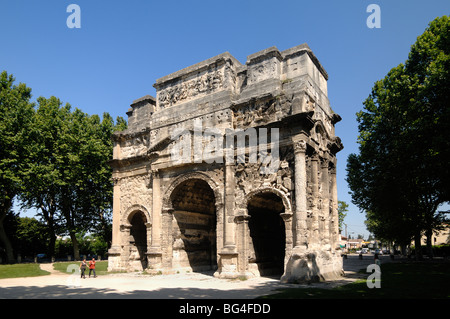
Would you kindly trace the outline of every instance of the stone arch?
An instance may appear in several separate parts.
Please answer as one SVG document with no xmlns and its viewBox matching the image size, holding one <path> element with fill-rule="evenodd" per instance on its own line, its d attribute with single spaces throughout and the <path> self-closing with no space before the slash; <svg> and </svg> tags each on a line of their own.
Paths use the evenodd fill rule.
<svg viewBox="0 0 450 319">
<path fill-rule="evenodd" d="M 327 137 L 325 138 L 330 138 L 329 133 L 326 128 L 322 120 L 318 119 L 320 120 L 316 120 L 316 121 L 313 128 L 313 132 L 323 134 Z"/>
<path fill-rule="evenodd" d="M 141 212 L 142 212 L 146 219 L 146 223 L 147 223 L 151 224 L 152 222 L 151 216 L 149 212 L 145 206 L 139 204 L 135 204 L 135 205 L 130 206 L 126 211 L 123 216 L 122 224 L 130 226 L 130 222 L 133 217 L 133 215 L 140 211 Z"/>
<path fill-rule="evenodd" d="M 200 172 L 195 172 L 191 173 L 184 174 L 174 179 L 167 188 L 164 193 L 162 204 L 162 211 L 168 211 L 173 210 L 172 204 L 170 196 L 177 186 L 191 179 L 199 179 L 205 181 L 210 187 L 214 193 L 215 198 L 216 212 L 219 213 L 219 208 L 223 207 L 223 196 L 220 191 L 219 186 L 210 176 L 204 173 Z"/>
<path fill-rule="evenodd" d="M 263 187 L 252 191 L 246 196 L 242 206 L 244 206 L 246 212 L 250 217 L 248 231 L 249 241 L 251 242 L 250 249 L 249 270 L 253 273 L 259 273 L 259 275 L 283 275 L 286 263 L 290 256 L 292 248 L 292 208 L 291 203 L 287 194 L 280 190 L 272 187 Z M 261 206 L 258 208 L 255 204 L 261 200 L 267 201 L 273 203 L 273 205 Z"/>
<path fill-rule="evenodd" d="M 150 230 L 151 232 L 151 218 L 147 209 L 142 205 L 137 204 L 129 207 L 123 217 L 121 228 L 125 235 L 128 259 L 128 270 L 136 270 L 140 271 L 146 269 L 148 264 L 146 253 L 149 246 L 149 241 L 151 237 Z"/>
<path fill-rule="evenodd" d="M 241 205 L 242 208 L 246 209 L 248 205 L 249 200 L 254 196 L 260 194 L 268 193 L 272 193 L 280 197 L 283 203 L 285 210 L 285 214 L 292 214 L 292 207 L 290 199 L 288 194 L 276 188 L 267 186 L 269 187 L 263 187 L 253 190 L 246 195 L 242 204 Z"/>
<path fill-rule="evenodd" d="M 219 240 L 222 236 L 222 229 L 223 199 L 218 185 L 208 175 L 201 172 L 193 172 L 175 178 L 165 190 L 162 205 L 162 210 L 165 216 L 165 231 L 169 245 L 167 255 L 173 268 L 182 270 L 197 271 L 214 270 L 218 267 L 217 255 Z M 199 192 L 191 191 L 198 188 Z"/>
<path fill-rule="evenodd" d="M 311 134 L 312 138 L 316 140 L 316 141 L 319 145 L 320 148 L 324 149 L 324 150 L 328 148 L 327 144 L 327 140 L 331 140 L 328 130 L 326 129 L 324 124 L 322 120 L 317 120 L 314 125 L 313 129 L 311 130 Z"/>
</svg>

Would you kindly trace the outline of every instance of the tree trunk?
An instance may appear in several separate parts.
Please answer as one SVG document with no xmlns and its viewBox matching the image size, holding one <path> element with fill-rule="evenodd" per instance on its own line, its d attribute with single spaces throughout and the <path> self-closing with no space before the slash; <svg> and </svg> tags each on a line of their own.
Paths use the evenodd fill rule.
<svg viewBox="0 0 450 319">
<path fill-rule="evenodd" d="M 13 248 L 4 228 L 3 223 L 12 205 L 12 200 L 10 200 L 6 199 L 1 206 L 0 217 L 0 242 L 3 243 L 4 247 L 6 251 L 7 263 L 15 263 L 16 261 L 14 257 Z"/>
<path fill-rule="evenodd" d="M 7 235 L 5 230 L 3 226 L 3 221 L 4 217 L 2 218 L 0 218 L 0 242 L 2 242 L 6 251 L 7 264 L 8 263 L 15 263 L 16 261 L 14 257 L 13 248 Z"/>
<path fill-rule="evenodd" d="M 54 223 L 54 213 L 56 209 L 52 206 L 50 210 L 47 210 L 41 203 L 41 210 L 43 215 L 46 222 L 49 235 L 48 255 L 49 255 L 52 261 L 55 256 L 55 251 L 56 235 Z"/>
<path fill-rule="evenodd" d="M 421 235 L 419 231 L 418 234 L 417 232 L 414 238 L 415 240 L 415 257 L 416 261 L 422 260 L 423 258 L 421 247 Z"/>
<path fill-rule="evenodd" d="M 53 230 L 53 233 L 49 234 L 49 239 L 48 254 L 50 257 L 50 259 L 51 261 L 55 259 L 55 252 L 56 240 L 56 236 Z"/>
<path fill-rule="evenodd" d="M 72 243 L 73 248 L 74 260 L 80 260 L 80 256 L 78 240 L 77 240 L 75 232 L 70 232 L 70 236 Z"/>
<path fill-rule="evenodd" d="M 432 241 L 432 237 L 433 231 L 430 229 L 429 228 L 426 232 L 426 237 L 427 243 L 426 245 L 428 258 L 432 259 L 434 256 L 433 257 Z"/>
<path fill-rule="evenodd" d="M 399 247 L 401 247 L 401 253 L 403 256 L 407 256 L 408 252 L 408 248 L 407 245 L 403 244 Z"/>
</svg>

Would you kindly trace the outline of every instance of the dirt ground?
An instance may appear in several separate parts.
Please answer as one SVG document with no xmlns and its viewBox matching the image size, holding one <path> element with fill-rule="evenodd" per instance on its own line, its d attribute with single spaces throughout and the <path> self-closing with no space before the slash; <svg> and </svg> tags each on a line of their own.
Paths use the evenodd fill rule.
<svg viewBox="0 0 450 319">
<path fill-rule="evenodd" d="M 110 274 L 91 278 L 81 279 L 77 274 L 66 274 L 53 270 L 52 264 L 41 264 L 41 268 L 52 273 L 46 276 L 4 279 L 0 279 L 0 299 L 32 299 L 36 298 L 87 299 L 117 298 L 124 299 L 128 298 L 185 299 L 198 299 L 202 298 L 219 299 L 251 299 L 264 295 L 275 293 L 277 288 L 292 287 L 311 287 L 330 288 L 349 283 L 361 278 L 367 278 L 368 274 L 356 273 L 361 269 L 365 269 L 368 265 L 373 263 L 373 255 L 365 255 L 362 261 L 356 255 L 350 256 L 344 261 L 344 269 L 346 276 L 339 280 L 335 281 L 305 285 L 280 283 L 278 278 L 262 277 L 245 280 L 227 280 L 214 278 L 211 273 L 196 273 L 152 276 L 133 274 Z M 389 256 L 383 256 L 381 262 L 389 262 Z"/>
</svg>

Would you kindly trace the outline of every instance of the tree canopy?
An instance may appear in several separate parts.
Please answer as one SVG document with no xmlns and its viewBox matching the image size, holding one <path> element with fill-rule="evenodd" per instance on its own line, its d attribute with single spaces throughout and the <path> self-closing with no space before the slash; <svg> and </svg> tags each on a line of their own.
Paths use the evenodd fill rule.
<svg viewBox="0 0 450 319">
<path fill-rule="evenodd" d="M 440 204 L 450 201 L 448 163 L 450 147 L 449 135 L 450 109 L 448 104 L 450 91 L 450 21 L 448 16 L 434 19 L 411 48 L 407 61 L 390 70 L 384 79 L 376 82 L 369 97 L 364 101 L 364 109 L 357 113 L 359 134 L 358 138 L 359 154 L 350 154 L 347 163 L 347 181 L 351 190 L 352 202 L 366 212 L 369 230 L 379 237 L 405 244 L 415 237 L 416 245 L 420 245 L 420 238 L 423 231 L 429 236 L 442 224 L 444 215 L 436 210 Z"/>
<path fill-rule="evenodd" d="M 2 223 L 11 211 L 14 197 L 20 192 L 21 184 L 23 159 L 25 155 L 25 146 L 24 142 L 28 139 L 29 128 L 34 111 L 33 105 L 30 101 L 31 97 L 31 89 L 24 84 L 15 84 L 15 78 L 4 71 L 0 75 L 0 177 L 0 243 L 2 243 L 6 252 L 6 260 L 13 262 L 15 258 L 12 252 L 12 247 Z"/>
<path fill-rule="evenodd" d="M 49 98 L 39 97 L 36 104 L 30 103 L 31 90 L 22 84 L 14 85 L 14 78 L 3 71 L 1 75 L 0 107 L 3 117 L 0 121 L 0 173 L 1 207 L 0 216 L 0 234 L 2 229 L 1 217 L 7 214 L 11 209 L 13 198 L 17 196 L 25 208 L 35 208 L 47 227 L 49 246 L 49 256 L 54 255 L 56 235 L 70 235 L 73 245 L 74 257 L 79 259 L 76 233 L 93 231 L 110 240 L 111 232 L 112 188 L 111 171 L 108 161 L 112 159 L 112 145 L 111 134 L 116 130 L 126 129 L 125 119 L 118 117 L 116 123 L 108 113 L 104 113 L 102 119 L 97 115 L 90 115 L 77 108 L 73 109 L 70 104 L 64 104 L 57 98 L 53 96 Z M 3 235 L 1 242 L 6 246 L 7 239 L 3 241 Z M 8 259 L 14 258 L 10 251 Z"/>
</svg>

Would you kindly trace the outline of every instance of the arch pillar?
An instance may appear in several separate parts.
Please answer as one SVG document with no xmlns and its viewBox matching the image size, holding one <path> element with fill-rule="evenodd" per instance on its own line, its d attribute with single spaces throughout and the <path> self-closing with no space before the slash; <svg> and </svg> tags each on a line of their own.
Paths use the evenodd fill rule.
<svg viewBox="0 0 450 319">
<path fill-rule="evenodd" d="M 111 247 L 108 251 L 108 271 L 118 270 L 121 269 L 120 262 L 121 258 L 120 231 L 120 227 L 119 223 L 120 217 L 120 189 L 119 178 L 116 177 L 112 178 L 113 184 L 113 215 L 112 236 L 112 240 Z"/>
<path fill-rule="evenodd" d="M 238 253 L 237 266 L 237 271 L 242 275 L 248 277 L 252 276 L 247 272 L 248 257 L 247 259 L 248 244 L 249 245 L 247 233 L 248 233 L 248 223 L 251 217 L 248 213 L 247 207 L 244 209 L 240 209 L 235 216 L 234 220 L 236 224 L 238 241 L 237 244 Z"/>
<path fill-rule="evenodd" d="M 162 226 L 161 219 L 162 215 L 161 208 L 161 199 L 160 178 L 158 170 L 151 170 L 152 184 L 152 204 L 153 230 L 151 234 L 151 243 L 148 247 L 147 252 L 148 267 L 150 271 L 156 270 L 157 273 L 162 266 L 162 260 L 161 237 Z"/>
<path fill-rule="evenodd" d="M 225 189 L 224 196 L 225 197 L 222 214 L 223 218 L 223 247 L 218 252 L 219 259 L 218 262 L 218 269 L 214 276 L 220 278 L 231 278 L 233 279 L 238 277 L 238 258 L 239 254 L 236 245 L 235 236 L 236 238 L 236 223 L 234 209 L 235 193 L 234 195 L 235 188 L 234 163 L 226 162 L 225 165 L 224 180 L 225 178 L 224 185 Z"/>
</svg>

